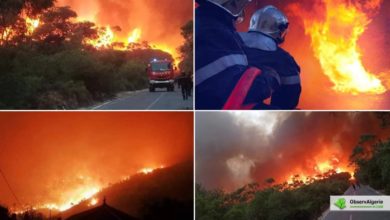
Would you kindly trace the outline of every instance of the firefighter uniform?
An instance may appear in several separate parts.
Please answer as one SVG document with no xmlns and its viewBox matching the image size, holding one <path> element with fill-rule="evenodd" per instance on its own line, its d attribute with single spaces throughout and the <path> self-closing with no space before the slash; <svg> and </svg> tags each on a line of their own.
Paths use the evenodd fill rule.
<svg viewBox="0 0 390 220">
<path fill-rule="evenodd" d="M 249 64 L 258 68 L 266 68 L 266 67 L 274 69 L 279 75 L 281 84 L 279 88 L 273 94 L 271 100 L 271 105 L 281 109 L 295 109 L 298 105 L 301 92 L 300 68 L 292 56 L 287 52 L 278 46 L 278 44 L 270 37 L 259 32 L 250 31 L 246 33 L 239 33 L 245 45 L 244 49 L 248 59 Z"/>
<path fill-rule="evenodd" d="M 196 72 L 195 76 L 196 88 L 196 109 L 242 109 L 236 105 L 228 105 L 231 107 L 226 107 L 227 103 L 235 103 L 240 97 L 245 104 L 251 103 L 255 101 L 260 103 L 271 95 L 273 83 L 276 81 L 271 77 L 267 77 L 257 69 L 249 68 L 248 61 L 243 48 L 243 43 L 235 28 L 235 23 L 236 17 L 220 6 L 211 2 L 203 0 L 198 0 L 199 6 L 196 10 L 196 29 L 195 33 L 196 49 Z M 243 77 L 247 73 L 247 78 Z M 255 106 L 251 104 L 251 109 Z"/>
</svg>

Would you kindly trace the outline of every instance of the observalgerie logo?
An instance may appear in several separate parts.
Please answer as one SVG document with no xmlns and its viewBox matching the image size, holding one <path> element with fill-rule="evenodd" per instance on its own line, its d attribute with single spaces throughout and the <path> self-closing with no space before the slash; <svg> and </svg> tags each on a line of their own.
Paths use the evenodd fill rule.
<svg viewBox="0 0 390 220">
<path fill-rule="evenodd" d="M 340 209 L 342 209 L 346 208 L 346 200 L 344 198 L 340 198 L 333 204 Z"/>
</svg>

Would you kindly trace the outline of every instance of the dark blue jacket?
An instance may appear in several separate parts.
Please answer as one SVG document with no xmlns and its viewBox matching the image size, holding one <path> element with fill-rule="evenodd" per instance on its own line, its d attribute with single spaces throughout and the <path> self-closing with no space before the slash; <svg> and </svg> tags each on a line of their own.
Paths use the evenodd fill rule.
<svg viewBox="0 0 390 220">
<path fill-rule="evenodd" d="M 263 69 L 268 67 L 273 69 L 279 74 L 281 83 L 280 87 L 272 93 L 271 105 L 279 109 L 295 109 L 299 102 L 301 91 L 300 72 L 300 68 L 299 66 L 291 55 L 280 47 L 275 46 L 276 50 L 274 51 L 270 51 L 256 48 L 256 39 L 250 39 L 256 37 L 256 33 L 248 35 L 244 39 L 249 41 L 254 40 L 251 42 L 249 42 L 250 46 L 245 46 L 244 48 L 249 64 L 258 68 L 262 68 Z M 259 38 L 262 37 L 262 33 L 257 33 Z M 258 46 L 261 42 L 257 42 Z"/>
<path fill-rule="evenodd" d="M 196 83 L 196 109 L 222 109 L 238 81 L 248 68 L 248 61 L 243 49 L 243 43 L 235 28 L 235 17 L 222 8 L 207 1 L 202 1 L 196 11 L 196 24 L 195 31 L 196 53 L 195 57 L 196 65 L 195 81 Z M 270 90 L 265 79 L 259 77 L 254 81 L 253 88 L 247 96 L 245 101 L 252 102 L 254 101 L 261 102 L 270 96 Z"/>
</svg>

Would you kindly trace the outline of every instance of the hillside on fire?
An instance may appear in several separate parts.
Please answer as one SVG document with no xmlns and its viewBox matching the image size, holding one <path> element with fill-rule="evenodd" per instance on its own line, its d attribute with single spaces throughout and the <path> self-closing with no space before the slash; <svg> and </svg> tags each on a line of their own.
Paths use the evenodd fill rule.
<svg viewBox="0 0 390 220">
<path fill-rule="evenodd" d="M 108 4 L 104 1 L 97 0 L 77 2 L 75 1 L 57 0 L 6 0 L 0 2 L 0 109 L 77 109 L 90 106 L 103 101 L 114 98 L 119 92 L 141 90 L 149 87 L 146 69 L 149 62 L 154 59 L 169 60 L 175 63 L 178 72 L 192 70 L 192 5 L 188 2 L 177 7 L 168 14 L 156 10 L 150 5 L 159 4 L 157 0 L 144 3 L 137 1 L 112 1 Z M 154 15 L 157 21 L 142 18 Z"/>
<path fill-rule="evenodd" d="M 344 113 L 313 112 L 301 113 L 296 112 L 288 113 L 267 112 L 246 114 L 238 113 L 197 113 L 197 145 L 196 184 L 196 219 L 251 219 L 274 220 L 297 219 L 301 220 L 330 219 L 343 219 L 336 216 L 328 216 L 330 195 L 390 195 L 390 114 L 378 112 Z M 361 219 L 390 219 L 390 212 L 374 212 L 372 213 L 363 213 Z M 353 215 L 359 218 L 359 212 Z M 225 139 L 219 139 L 222 135 Z"/>
<path fill-rule="evenodd" d="M 194 187 L 193 164 L 193 114 L 184 112 L 60 112 L 2 112 L 0 116 L 0 135 L 3 142 L 0 152 L 0 219 L 36 220 L 51 219 L 77 219 L 81 216 L 96 216 L 83 219 L 111 219 L 112 215 L 128 216 L 123 219 L 158 219 L 162 216 L 166 219 L 187 219 L 193 217 L 193 191 Z M 107 214 L 111 218 L 104 218 Z"/>
<path fill-rule="evenodd" d="M 174 166 L 155 170 L 149 173 L 140 173 L 125 179 L 102 190 L 91 199 L 84 201 L 61 214 L 62 219 L 67 219 L 68 217 L 101 205 L 105 198 L 107 204 L 140 219 L 185 219 L 193 215 L 193 190 L 191 186 L 193 182 L 193 163 L 189 161 L 190 162 L 178 164 Z M 91 201 L 96 201 L 92 206 Z"/>
</svg>

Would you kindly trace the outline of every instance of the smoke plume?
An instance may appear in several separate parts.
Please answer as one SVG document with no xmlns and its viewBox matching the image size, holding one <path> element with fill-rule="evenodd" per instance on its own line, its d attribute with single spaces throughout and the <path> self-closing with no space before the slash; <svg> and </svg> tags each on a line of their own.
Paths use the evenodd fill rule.
<svg viewBox="0 0 390 220">
<path fill-rule="evenodd" d="M 266 178 L 273 178 L 279 183 L 286 181 L 290 175 L 301 174 L 310 174 L 314 175 L 316 166 L 326 162 L 332 165 L 353 171 L 353 167 L 349 167 L 349 158 L 353 149 L 358 144 L 361 134 L 375 134 L 381 137 L 388 137 L 390 133 L 388 129 L 383 129 L 375 113 L 342 113 L 316 112 L 310 113 L 306 112 L 282 113 L 273 112 L 257 113 L 223 113 L 203 112 L 196 114 L 196 181 L 202 184 L 207 188 L 221 188 L 227 190 L 232 190 L 254 181 L 264 185 Z"/>
</svg>

